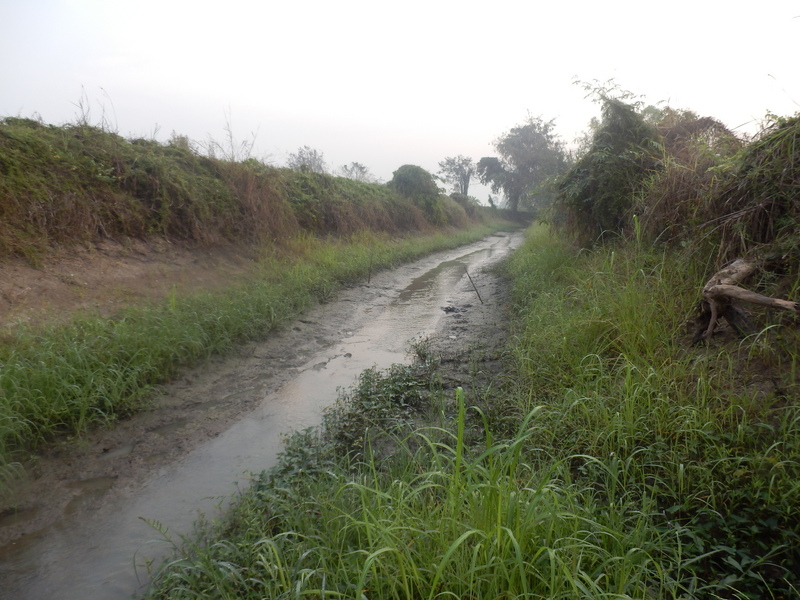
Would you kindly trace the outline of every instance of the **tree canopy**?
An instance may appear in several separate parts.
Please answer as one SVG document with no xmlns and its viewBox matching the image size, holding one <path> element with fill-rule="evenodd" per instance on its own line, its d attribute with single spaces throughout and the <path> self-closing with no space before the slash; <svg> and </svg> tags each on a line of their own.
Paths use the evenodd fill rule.
<svg viewBox="0 0 800 600">
<path fill-rule="evenodd" d="M 444 181 L 453 186 L 453 192 L 468 196 L 469 187 L 472 177 L 475 173 L 476 166 L 471 158 L 460 155 L 456 157 L 448 157 L 438 163 L 440 168 L 439 173 Z"/>
<path fill-rule="evenodd" d="M 494 193 L 502 192 L 510 209 L 515 211 L 521 208 L 537 208 L 550 203 L 554 195 L 546 184 L 568 168 L 568 159 L 563 143 L 554 132 L 554 121 L 545 121 L 540 117 L 529 117 L 524 124 L 513 128 L 495 141 L 494 146 L 500 157 L 484 157 L 478 162 L 477 173 L 482 183 L 490 186 Z"/>
</svg>

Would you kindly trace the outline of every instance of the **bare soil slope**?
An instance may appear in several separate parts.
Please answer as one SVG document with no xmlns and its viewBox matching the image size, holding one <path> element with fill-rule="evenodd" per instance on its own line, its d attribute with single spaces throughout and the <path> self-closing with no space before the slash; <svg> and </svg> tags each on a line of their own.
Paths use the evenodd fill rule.
<svg viewBox="0 0 800 600">
<path fill-rule="evenodd" d="M 231 245 L 212 248 L 195 248 L 158 239 L 146 241 L 128 240 L 122 243 L 108 239 L 92 247 L 59 252 L 37 266 L 18 258 L 0 262 L 0 324 L 4 328 L 16 323 L 60 319 L 78 310 L 89 310 L 105 316 L 113 315 L 121 306 L 130 303 L 162 299 L 171 293 L 182 293 L 225 286 L 247 273 L 254 264 L 256 252 L 252 247 Z"/>
</svg>

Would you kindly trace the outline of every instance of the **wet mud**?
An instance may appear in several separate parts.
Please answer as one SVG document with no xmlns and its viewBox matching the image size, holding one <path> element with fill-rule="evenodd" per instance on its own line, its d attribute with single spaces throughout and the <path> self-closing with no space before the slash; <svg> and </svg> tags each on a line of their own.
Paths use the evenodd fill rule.
<svg viewBox="0 0 800 600">
<path fill-rule="evenodd" d="M 159 390 L 151 410 L 77 440 L 67 441 L 28 467 L 30 478 L 0 515 L 0 598 L 28 599 L 41 598 L 117 600 L 128 598 L 148 581 L 147 565 L 162 559 L 171 549 L 170 542 L 190 533 L 197 518 L 214 518 L 238 492 L 247 486 L 251 475 L 273 465 L 285 433 L 318 424 L 324 407 L 334 403 L 339 389 L 350 386 L 362 370 L 408 361 L 411 342 L 425 338 L 441 353 L 476 345 L 492 346 L 491 338 L 503 335 L 504 291 L 498 277 L 488 269 L 522 243 L 522 234 L 498 234 L 475 244 L 432 256 L 372 277 L 371 282 L 342 291 L 334 301 L 316 307 L 265 341 L 240 348 L 235 355 L 210 361 L 199 368 L 188 370 Z"/>
</svg>

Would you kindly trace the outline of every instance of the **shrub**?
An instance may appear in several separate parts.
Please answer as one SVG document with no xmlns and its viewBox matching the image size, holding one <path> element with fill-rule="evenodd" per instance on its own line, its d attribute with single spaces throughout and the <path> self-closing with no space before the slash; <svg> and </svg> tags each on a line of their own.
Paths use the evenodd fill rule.
<svg viewBox="0 0 800 600">
<path fill-rule="evenodd" d="M 663 154 L 657 131 L 631 106 L 617 100 L 606 98 L 603 105 L 601 122 L 594 134 L 589 149 L 566 174 L 558 186 L 561 206 L 566 213 L 566 226 L 586 245 L 623 232 L 626 217 L 635 196 L 643 187 L 649 175 L 657 169 Z"/>
<path fill-rule="evenodd" d="M 708 213 L 708 200 L 724 177 L 725 170 L 742 146 L 742 142 L 720 122 L 710 117 L 698 117 L 691 112 L 665 109 L 657 126 L 663 141 L 665 153 L 661 169 L 641 197 L 634 211 L 639 216 L 643 233 L 647 239 L 671 243 L 687 243 L 702 223 L 714 217 Z"/>
</svg>

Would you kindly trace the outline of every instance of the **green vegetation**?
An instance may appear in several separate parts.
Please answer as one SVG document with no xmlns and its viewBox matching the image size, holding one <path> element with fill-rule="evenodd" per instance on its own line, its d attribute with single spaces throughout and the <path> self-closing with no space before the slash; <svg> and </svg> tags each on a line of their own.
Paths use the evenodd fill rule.
<svg viewBox="0 0 800 600">
<path fill-rule="evenodd" d="M 703 283 L 731 256 L 756 254 L 768 265 L 752 287 L 769 296 L 795 296 L 800 285 L 797 195 L 799 119 L 779 120 L 747 146 L 714 121 L 685 112 L 643 110 L 614 101 L 606 106 L 605 118 L 578 163 L 586 172 L 572 171 L 553 214 L 557 232 L 535 225 L 527 242 L 504 267 L 514 289 L 514 315 L 505 372 L 496 385 L 467 399 L 461 390 L 442 390 L 435 357 L 420 347 L 418 363 L 381 374 L 371 371 L 330 410 L 322 427 L 293 435 L 278 466 L 260 476 L 227 520 L 183 547 L 183 556 L 162 567 L 148 598 L 476 598 L 789 599 L 800 594 L 800 413 L 797 372 L 800 336 L 794 316 L 754 312 L 759 332 L 743 339 L 723 330 L 705 345 L 692 345 L 688 329 Z M 563 232 L 573 232 L 594 250 L 579 250 Z M 574 190 L 595 190 L 578 207 Z"/>
<path fill-rule="evenodd" d="M 545 122 L 539 117 L 529 116 L 525 124 L 513 128 L 495 141 L 494 145 L 500 157 L 484 157 L 479 160 L 476 171 L 482 183 L 490 185 L 493 192 L 503 192 L 508 206 L 513 212 L 522 209 L 531 211 L 546 208 L 553 202 L 553 180 L 568 168 L 568 157 L 563 143 L 554 132 L 555 125 L 554 121 Z"/>
<path fill-rule="evenodd" d="M 436 224 L 444 224 L 451 216 L 453 209 L 460 210 L 459 206 L 446 196 L 442 196 L 433 176 L 427 171 L 416 165 L 403 165 L 394 172 L 388 186 L 402 196 L 412 201 L 414 205 L 422 209 L 429 220 Z"/>
<path fill-rule="evenodd" d="M 142 237 L 158 235 L 193 243 L 211 244 L 228 240 L 270 243 L 308 231 L 324 235 L 345 235 L 360 231 L 402 234 L 444 226 L 464 227 L 468 221 L 462 209 L 434 189 L 422 206 L 387 186 L 331 176 L 306 167 L 296 170 L 271 167 L 252 158 L 243 161 L 221 160 L 200 155 L 185 137 L 176 136 L 167 144 L 145 139 L 128 140 L 102 129 L 84 124 L 55 127 L 34 120 L 8 117 L 0 121 L 0 258 L 18 255 L 36 260 L 51 248 L 91 241 L 99 237 Z M 437 207 L 427 215 L 428 205 Z"/>
<path fill-rule="evenodd" d="M 576 267 L 575 257 L 531 239 L 528 250 L 512 263 L 519 301 L 526 307 L 524 331 L 513 351 L 523 379 L 518 384 L 530 393 L 525 407 L 540 403 L 540 429 L 532 445 L 552 449 L 554 457 L 568 462 L 574 477 L 596 486 L 611 508 L 633 501 L 639 510 L 649 511 L 651 534 L 672 532 L 671 557 L 659 557 L 674 585 L 671 597 L 733 598 L 788 597 L 798 594 L 800 555 L 800 407 L 788 399 L 797 398 L 798 380 L 785 351 L 790 348 L 796 358 L 800 337 L 791 323 L 774 324 L 752 338 L 727 346 L 686 350 L 689 340 L 681 330 L 706 274 L 686 270 L 685 256 L 670 256 L 637 246 L 623 250 L 605 250 L 583 257 Z M 547 281 L 540 275 L 527 275 L 545 269 L 556 276 Z M 764 376 L 771 377 L 775 387 L 762 385 Z M 780 330 L 780 347 L 772 347 L 776 334 Z"/>
<path fill-rule="evenodd" d="M 577 256 L 538 227 L 506 268 L 514 279 L 518 318 L 510 358 L 515 383 L 495 396 L 469 398 L 439 388 L 435 365 L 425 361 L 384 374 L 365 372 L 360 384 L 331 411 L 322 430 L 298 433 L 290 440 L 279 467 L 261 476 L 220 531 L 161 570 L 152 598 L 217 598 L 360 597 L 379 598 L 496 597 L 565 598 L 756 598 L 771 590 L 775 598 L 791 598 L 800 588 L 800 408 L 785 401 L 796 396 L 797 383 L 788 372 L 781 386 L 789 396 L 755 393 L 758 379 L 744 368 L 778 359 L 764 344 L 763 336 L 731 348 L 686 350 L 680 327 L 702 277 L 678 268 L 680 261 L 640 248 L 608 250 Z"/>
<path fill-rule="evenodd" d="M 328 175 L 310 168 L 278 169 L 254 160 L 221 160 L 200 155 L 186 137 L 176 136 L 167 144 L 141 139 L 129 140 L 85 123 L 55 127 L 32 119 L 4 118 L 0 126 L 0 259 L 18 257 L 40 262 L 51 250 L 105 238 L 160 236 L 190 244 L 250 243 L 264 255 L 249 283 L 223 293 L 170 298 L 160 306 L 131 306 L 111 320 L 85 314 L 64 325 L 8 328 L 0 344 L 0 493 L 5 491 L 21 468 L 18 461 L 62 434 L 81 435 L 93 424 L 110 422 L 147 406 L 153 386 L 169 379 L 178 367 L 192 364 L 267 333 L 314 302 L 326 300 L 338 288 L 367 277 L 369 273 L 436 250 L 466 243 L 497 229 L 497 220 L 473 206 L 466 208 L 435 190 L 424 206 L 387 186 Z M 306 148 L 306 158 L 322 156 Z"/>
<path fill-rule="evenodd" d="M 663 152 L 656 130 L 634 107 L 612 98 L 604 98 L 601 122 L 594 132 L 590 148 L 571 168 L 559 184 L 568 223 L 575 236 L 585 243 L 592 243 L 605 237 L 618 235 L 623 229 L 630 208 L 636 195 L 647 182 L 647 176 L 658 168 Z"/>
<path fill-rule="evenodd" d="M 756 139 L 744 144 L 715 120 L 683 111 L 630 105 L 609 96 L 589 142 L 559 186 L 560 194 L 548 215 L 556 227 L 532 226 L 526 244 L 503 268 L 513 287 L 513 314 L 504 370 L 490 389 L 444 390 L 436 357 L 420 345 L 416 364 L 369 372 L 328 411 L 322 427 L 293 434 L 276 468 L 259 475 L 224 522 L 208 526 L 197 539 L 184 540 L 178 556 L 159 568 L 147 598 L 536 598 L 716 600 L 787 599 L 800 595 L 800 335 L 796 315 L 753 310 L 756 333 L 745 338 L 724 329 L 700 346 L 688 330 L 705 281 L 733 257 L 757 258 L 763 271 L 747 286 L 765 295 L 796 298 L 800 283 L 800 118 L 776 119 Z M 277 246 L 255 283 L 213 298 L 174 299 L 161 308 L 130 311 L 111 323 L 78 322 L 66 331 L 21 332 L 1 361 L 21 374 L 0 377 L 7 411 L 30 408 L 10 393 L 40 394 L 36 407 L 59 398 L 47 423 L 26 413 L 7 413 L 7 448 L 34 443 L 67 422 L 72 431 L 135 407 L 147 385 L 169 375 L 171 369 L 262 333 L 292 312 L 363 275 L 370 265 L 387 265 L 418 249 L 416 240 L 396 244 L 347 224 L 366 215 L 377 231 L 402 231 L 445 223 L 466 223 L 469 198 L 440 196 L 431 175 L 418 167 L 402 166 L 389 186 L 376 186 L 305 171 L 274 179 L 269 166 L 243 165 L 256 181 L 278 182 L 287 221 L 312 233 L 352 234 L 337 240 L 286 236 L 304 249 L 285 261 Z M 142 347 L 159 330 L 183 337 L 157 340 L 152 350 Z M 497 160 L 484 163 L 484 174 L 511 172 Z M 68 357 L 74 363 L 54 385 L 49 378 Z M 82 405 L 69 394 L 84 387 L 95 403 Z M 531 185 L 505 190 L 508 199 L 535 191 Z M 545 139 L 544 153 L 560 148 L 556 139 Z M 164 348 L 179 349 L 180 356 L 164 356 Z"/>
<path fill-rule="evenodd" d="M 470 183 L 473 176 L 476 170 L 476 166 L 471 158 L 459 155 L 456 157 L 448 157 L 438 163 L 440 168 L 438 173 L 442 181 L 451 185 L 453 192 L 462 196 L 468 196 Z"/>
<path fill-rule="evenodd" d="M 340 287 L 366 278 L 369 273 L 405 262 L 439 249 L 450 248 L 478 239 L 495 230 L 492 226 L 473 227 L 462 232 L 390 240 L 382 235 L 364 233 L 337 240 L 324 240 L 307 235 L 285 242 L 282 249 L 269 251 L 248 283 L 222 293 L 170 298 L 161 305 L 129 308 L 113 320 L 81 315 L 68 325 L 19 328 L 3 340 L 0 351 L 0 480 L 11 479 L 18 467 L 13 459 L 52 440 L 55 434 L 81 435 L 93 424 L 105 423 L 134 412 L 147 405 L 153 385 L 167 381 L 180 366 L 190 365 L 251 339 L 260 338 L 313 303 L 329 299 Z"/>
</svg>

